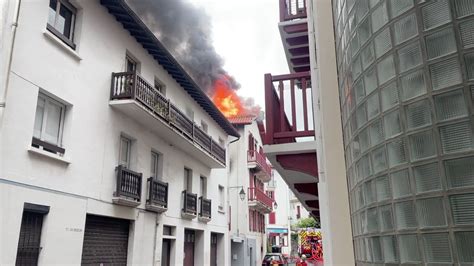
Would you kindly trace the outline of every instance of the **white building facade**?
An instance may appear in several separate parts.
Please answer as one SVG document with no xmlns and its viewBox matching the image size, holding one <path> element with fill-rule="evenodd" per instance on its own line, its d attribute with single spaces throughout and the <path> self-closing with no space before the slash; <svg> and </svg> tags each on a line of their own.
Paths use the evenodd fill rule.
<svg viewBox="0 0 474 266">
<path fill-rule="evenodd" d="M 262 262 L 263 257 L 267 252 L 267 241 L 265 232 L 267 216 L 273 209 L 273 199 L 267 190 L 267 184 L 271 178 L 271 168 L 263 152 L 262 143 L 260 135 L 260 129 L 254 116 L 253 115 L 238 117 L 229 119 L 237 129 L 241 137 L 238 141 L 234 142 L 229 145 L 230 168 L 229 181 L 229 189 L 228 194 L 231 217 L 229 237 L 229 242 L 231 246 L 231 265 L 239 266 L 244 265 L 257 265 Z"/>
<path fill-rule="evenodd" d="M 35 263 L 42 265 L 59 264 L 110 263 L 142 265 L 230 265 L 230 243 L 228 239 L 228 218 L 226 192 L 229 161 L 226 152 L 227 143 L 239 135 L 124 1 L 66 1 L 62 0 L 18 1 L 12 0 L 2 3 L 2 53 L 9 47 L 14 48 L 2 59 L 2 86 L 0 133 L 0 264 Z"/>
</svg>

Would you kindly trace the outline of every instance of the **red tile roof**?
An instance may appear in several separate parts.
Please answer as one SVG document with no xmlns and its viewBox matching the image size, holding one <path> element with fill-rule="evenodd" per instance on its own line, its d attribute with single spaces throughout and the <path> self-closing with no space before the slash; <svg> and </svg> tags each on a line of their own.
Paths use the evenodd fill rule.
<svg viewBox="0 0 474 266">
<path fill-rule="evenodd" d="M 231 124 L 238 125 L 244 125 L 251 124 L 256 118 L 256 116 L 254 115 L 240 115 L 242 116 L 231 117 L 233 118 L 228 118 L 228 119 Z"/>
</svg>

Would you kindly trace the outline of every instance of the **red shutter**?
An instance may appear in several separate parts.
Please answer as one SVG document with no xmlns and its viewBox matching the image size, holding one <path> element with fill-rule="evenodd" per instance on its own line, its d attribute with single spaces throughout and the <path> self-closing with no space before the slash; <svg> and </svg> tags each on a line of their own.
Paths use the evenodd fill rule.
<svg viewBox="0 0 474 266">
<path fill-rule="evenodd" d="M 269 224 L 275 224 L 276 222 L 275 223 L 276 218 L 276 214 L 277 213 L 274 212 L 270 213 L 269 218 Z"/>
</svg>

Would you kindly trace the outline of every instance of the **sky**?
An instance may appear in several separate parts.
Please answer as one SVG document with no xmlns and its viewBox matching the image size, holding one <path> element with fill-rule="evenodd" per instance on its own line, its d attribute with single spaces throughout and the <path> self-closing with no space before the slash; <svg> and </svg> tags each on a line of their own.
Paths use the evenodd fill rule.
<svg viewBox="0 0 474 266">
<path fill-rule="evenodd" d="M 289 72 L 278 28 L 279 16 L 279 8 L 278 1 L 272 0 L 186 0 L 192 4 L 205 10 L 211 18 L 212 24 L 212 36 L 215 49 L 225 61 L 224 69 L 236 79 L 241 85 L 238 95 L 249 97 L 253 97 L 258 105 L 264 108 L 264 73 L 276 74 L 288 74 Z"/>
</svg>

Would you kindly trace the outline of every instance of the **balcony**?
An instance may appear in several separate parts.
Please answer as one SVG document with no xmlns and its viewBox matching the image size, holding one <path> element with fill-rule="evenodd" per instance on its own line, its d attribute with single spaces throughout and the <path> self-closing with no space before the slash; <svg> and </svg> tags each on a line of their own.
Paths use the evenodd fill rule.
<svg viewBox="0 0 474 266">
<path fill-rule="evenodd" d="M 272 172 L 271 166 L 267 163 L 267 158 L 262 154 L 254 150 L 249 150 L 248 153 L 247 160 L 248 164 L 248 168 L 252 169 L 254 173 L 258 178 L 264 182 L 266 182 L 270 181 Z"/>
<path fill-rule="evenodd" d="M 182 193 L 182 202 L 183 206 L 182 208 L 181 215 L 183 218 L 190 219 L 194 219 L 197 215 L 197 194 L 193 194 L 185 190 Z"/>
<path fill-rule="evenodd" d="M 287 62 L 292 73 L 306 71 L 310 71 L 309 45 L 308 30 L 306 0 L 280 0 L 280 21 L 279 26 L 280 34 L 285 51 Z"/>
<path fill-rule="evenodd" d="M 200 206 L 199 215 L 198 220 L 204 222 L 209 222 L 211 219 L 211 212 L 212 214 L 211 205 L 211 200 L 209 199 L 207 199 L 201 196 L 200 198 L 199 196 Z"/>
<path fill-rule="evenodd" d="M 265 103 L 266 123 L 264 137 L 264 151 L 269 160 L 274 168 L 278 172 L 308 211 L 316 210 L 306 203 L 318 200 L 317 182 L 319 181 L 318 176 L 318 168 L 317 163 L 315 133 L 313 115 L 312 90 L 311 77 L 309 72 L 302 72 L 284 75 L 277 75 L 265 74 Z"/>
<path fill-rule="evenodd" d="M 116 168 L 116 189 L 113 195 L 113 202 L 116 204 L 128 206 L 135 207 L 139 205 L 141 201 L 142 173 L 137 173 L 128 169 L 121 165 Z"/>
<path fill-rule="evenodd" d="M 279 2 L 280 18 L 280 22 L 286 21 L 290 21 L 292 20 L 305 18 L 307 17 L 306 2 L 305 0 L 280 0 Z"/>
<path fill-rule="evenodd" d="M 257 188 L 253 187 L 249 187 L 248 190 L 248 205 L 249 207 L 257 210 L 264 213 L 271 213 L 273 209 L 273 199 L 268 196 L 265 192 Z"/>
<path fill-rule="evenodd" d="M 167 211 L 168 193 L 168 184 L 154 179 L 154 178 L 150 177 L 147 181 L 148 191 L 148 195 L 146 203 L 146 209 L 152 211 L 160 213 Z"/>
<path fill-rule="evenodd" d="M 110 105 L 121 112 L 150 129 L 168 142 L 184 151 L 211 168 L 224 168 L 226 163 L 226 150 L 222 147 L 207 134 L 203 131 L 190 119 L 150 84 L 138 74 L 133 72 L 123 72 L 119 73 L 112 73 L 112 77 L 110 99 Z"/>
</svg>

